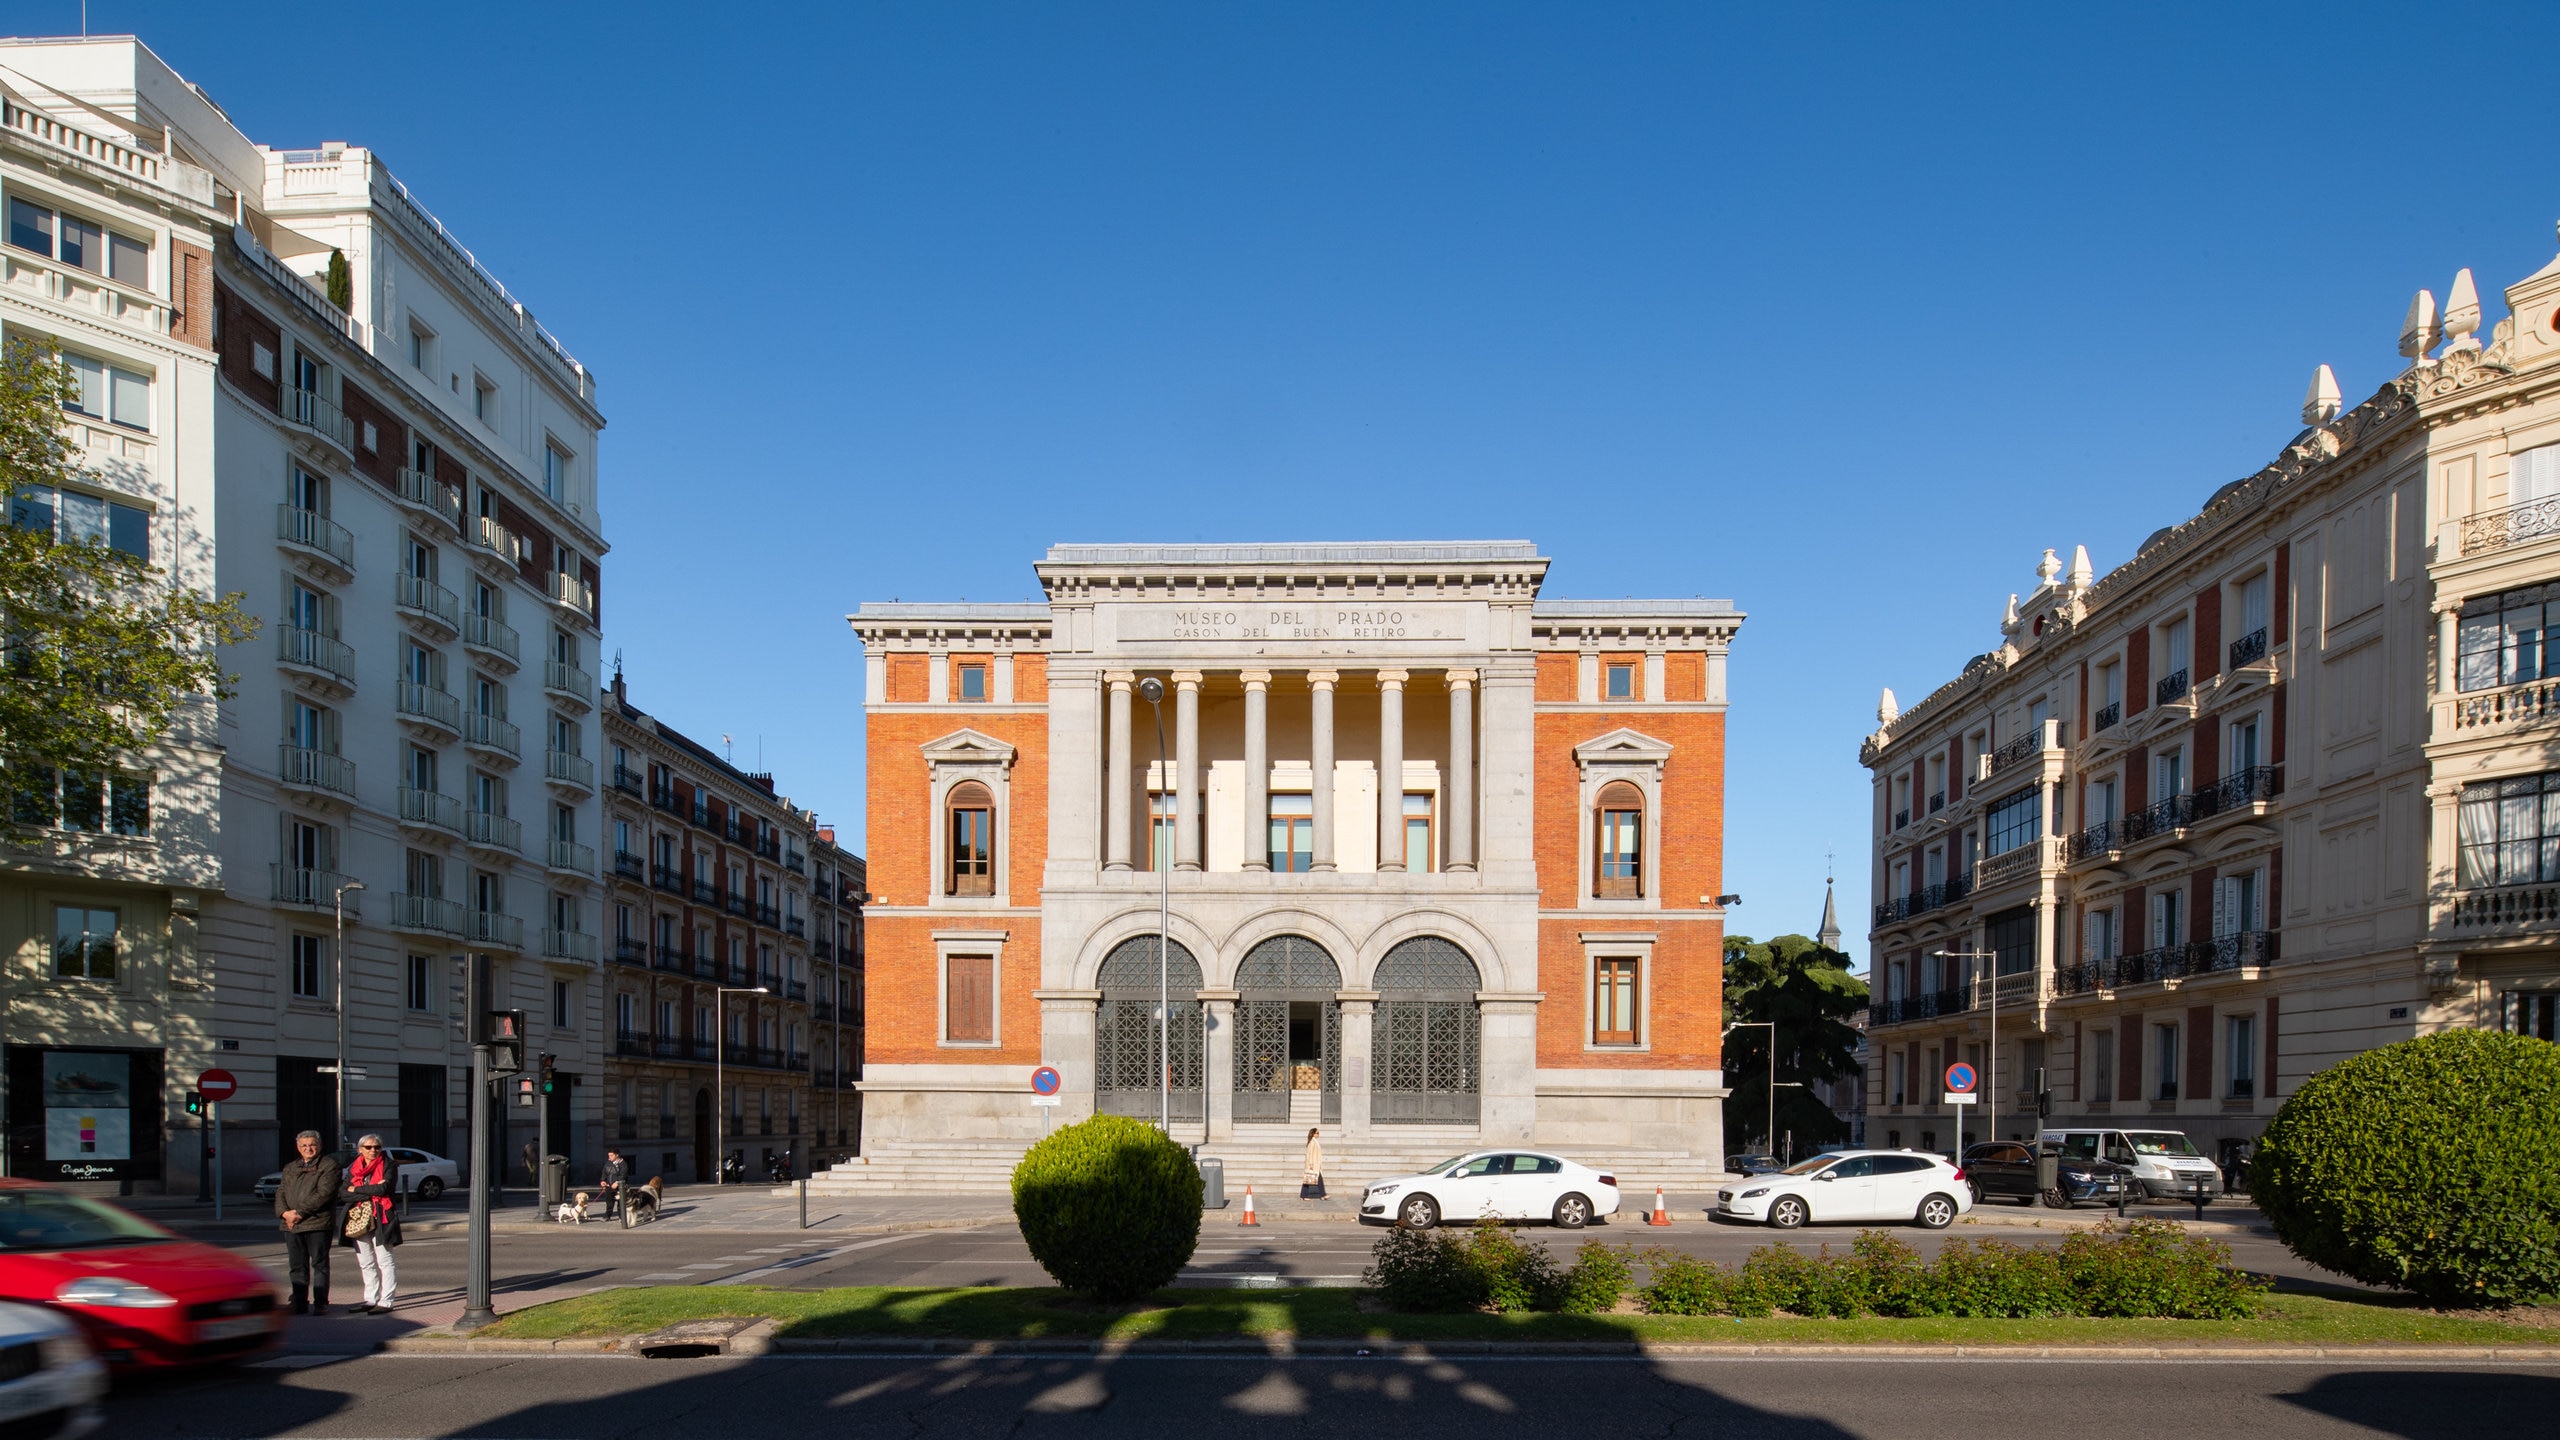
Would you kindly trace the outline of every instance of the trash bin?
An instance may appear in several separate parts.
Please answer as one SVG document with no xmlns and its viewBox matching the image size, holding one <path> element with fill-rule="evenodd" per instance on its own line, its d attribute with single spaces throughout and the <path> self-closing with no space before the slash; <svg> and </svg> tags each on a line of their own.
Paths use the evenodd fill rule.
<svg viewBox="0 0 2560 1440">
<path fill-rule="evenodd" d="M 2035 1184 L 2039 1197 L 2053 1193 L 2058 1181 L 2058 1151 L 2046 1146 L 2037 1152 L 2035 1167 Z"/>
<path fill-rule="evenodd" d="M 1214 1157 L 1200 1157 L 1197 1162 L 1203 1181 L 1203 1209 L 1223 1209 L 1227 1203 L 1224 1191 L 1224 1166 L 1222 1160 Z"/>
<path fill-rule="evenodd" d="M 568 1157 L 552 1153 L 544 1157 L 540 1189 L 541 1203 L 545 1210 L 565 1202 L 568 1190 Z"/>
</svg>

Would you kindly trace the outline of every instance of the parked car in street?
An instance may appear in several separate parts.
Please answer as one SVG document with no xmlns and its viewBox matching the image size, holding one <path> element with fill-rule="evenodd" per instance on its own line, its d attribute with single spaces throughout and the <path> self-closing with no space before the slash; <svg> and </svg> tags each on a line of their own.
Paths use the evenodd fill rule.
<svg viewBox="0 0 2560 1440">
<path fill-rule="evenodd" d="M 91 1433 L 103 1423 L 99 1401 L 108 1389 L 107 1372 L 82 1337 L 78 1323 L 63 1315 L 32 1304 L 0 1303 L 0 1434 L 48 1437 L 52 1440 L 68 1440 Z"/>
<path fill-rule="evenodd" d="M 2050 1208 L 2068 1208 L 2083 1203 L 2114 1205 L 2132 1183 L 2131 1170 L 2103 1159 L 2059 1159 L 2052 1187 L 2038 1187 L 2036 1155 L 2026 1144 L 2012 1140 L 1977 1143 L 1966 1150 L 1962 1166 L 1977 1205 L 1995 1197 L 2031 1206 L 2040 1199 Z"/>
<path fill-rule="evenodd" d="M 1727 1172 L 1748 1175 L 1774 1172 L 1783 1168 L 1783 1164 L 1776 1156 L 1767 1154 L 1738 1154 L 1726 1157 L 1725 1168 Z"/>
<path fill-rule="evenodd" d="M 2104 1160 L 2127 1168 L 2143 1196 L 2156 1199 L 2188 1200 L 2196 1197 L 2196 1186 L 2201 1182 L 2204 1199 L 2223 1194 L 2222 1175 L 2211 1159 L 2201 1154 L 2183 1132 L 2169 1130 L 2101 1129 L 2043 1130 L 2038 1144 L 2055 1147 L 2066 1160 Z"/>
<path fill-rule="evenodd" d="M 1716 1215 L 1790 1230 L 1806 1224 L 1852 1221 L 1903 1221 L 1941 1230 L 1972 1208 L 1974 1200 L 1963 1169 L 1939 1157 L 1918 1152 L 1860 1150 L 1819 1154 L 1779 1172 L 1731 1184 L 1718 1190 Z"/>
<path fill-rule="evenodd" d="M 398 1167 L 398 1182 L 402 1194 L 414 1194 L 418 1200 L 433 1201 L 449 1189 L 459 1189 L 459 1167 L 457 1161 L 418 1149 L 394 1146 L 387 1152 Z M 253 1194 L 260 1200 L 271 1199 L 280 1183 L 281 1171 L 266 1173 L 253 1187 Z"/>
<path fill-rule="evenodd" d="M 1548 1221 L 1561 1228 L 1576 1229 L 1619 1210 L 1620 1196 L 1616 1178 L 1552 1154 L 1504 1150 L 1471 1152 L 1413 1175 L 1374 1182 L 1363 1192 L 1361 1222 L 1428 1229 L 1444 1221 L 1466 1225 L 1480 1218 Z"/>
<path fill-rule="evenodd" d="M 112 1204 L 33 1181 L 0 1178 L 0 1299 L 54 1307 L 78 1322 L 91 1348 L 111 1364 L 138 1366 L 176 1365 L 233 1358 L 267 1348 L 282 1334 L 283 1319 L 276 1288 L 259 1265 L 219 1247 L 186 1239 Z"/>
</svg>

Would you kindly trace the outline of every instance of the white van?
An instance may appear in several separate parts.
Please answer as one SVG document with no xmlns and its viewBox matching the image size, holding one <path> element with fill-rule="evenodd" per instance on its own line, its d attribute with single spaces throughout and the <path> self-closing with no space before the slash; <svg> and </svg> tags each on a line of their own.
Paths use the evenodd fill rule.
<svg viewBox="0 0 2560 1440">
<path fill-rule="evenodd" d="M 2040 1132 L 2040 1148 L 2055 1150 L 2063 1160 L 2108 1160 L 2130 1168 L 2145 1194 L 2153 1198 L 2191 1200 L 2197 1179 L 2203 1179 L 2208 1198 L 2224 1193 L 2220 1171 L 2209 1158 L 2201 1154 L 2182 1131 L 2129 1129 L 2048 1129 Z"/>
</svg>

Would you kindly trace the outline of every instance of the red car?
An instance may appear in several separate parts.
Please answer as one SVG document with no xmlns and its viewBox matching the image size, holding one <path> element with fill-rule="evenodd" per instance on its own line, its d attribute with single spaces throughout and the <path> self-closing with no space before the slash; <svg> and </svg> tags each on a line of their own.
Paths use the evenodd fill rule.
<svg viewBox="0 0 2560 1440">
<path fill-rule="evenodd" d="M 283 1319 L 276 1287 L 259 1267 L 220 1247 L 190 1240 L 110 1204 L 37 1182 L 0 1177 L 0 1298 L 47 1306 L 74 1317 L 99 1355 L 113 1364 L 132 1366 L 180 1365 L 227 1359 L 268 1348 L 282 1335 Z"/>
</svg>

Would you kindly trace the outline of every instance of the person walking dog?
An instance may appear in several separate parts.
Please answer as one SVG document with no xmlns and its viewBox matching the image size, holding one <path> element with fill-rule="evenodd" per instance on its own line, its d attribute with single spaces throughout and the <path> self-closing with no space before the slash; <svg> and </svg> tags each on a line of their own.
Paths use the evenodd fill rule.
<svg viewBox="0 0 2560 1440">
<path fill-rule="evenodd" d="M 615 1148 L 606 1150 L 606 1162 L 600 1176 L 599 1187 L 605 1198 L 605 1219 L 614 1219 L 623 1198 L 623 1191 L 629 1180 L 630 1162 Z"/>
<path fill-rule="evenodd" d="M 1307 1138 L 1300 1199 L 1326 1199 L 1323 1177 L 1323 1151 L 1320 1128 L 1311 1128 Z"/>
<path fill-rule="evenodd" d="M 272 1203 L 287 1239 L 290 1313 L 326 1315 L 330 1279 L 330 1250 L 336 1239 L 337 1212 L 344 1186 L 343 1172 L 334 1160 L 323 1156 L 320 1132 L 304 1129 L 296 1138 L 297 1159 L 284 1165 Z"/>
<path fill-rule="evenodd" d="M 363 1300 L 348 1313 L 390 1314 L 395 1304 L 396 1270 L 393 1249 L 402 1244 L 395 1200 L 398 1194 L 397 1162 L 390 1157 L 379 1134 L 367 1134 L 359 1140 L 357 1158 L 348 1169 L 345 1195 L 350 1204 L 342 1230 L 346 1241 L 355 1251 L 363 1282 Z"/>
</svg>

